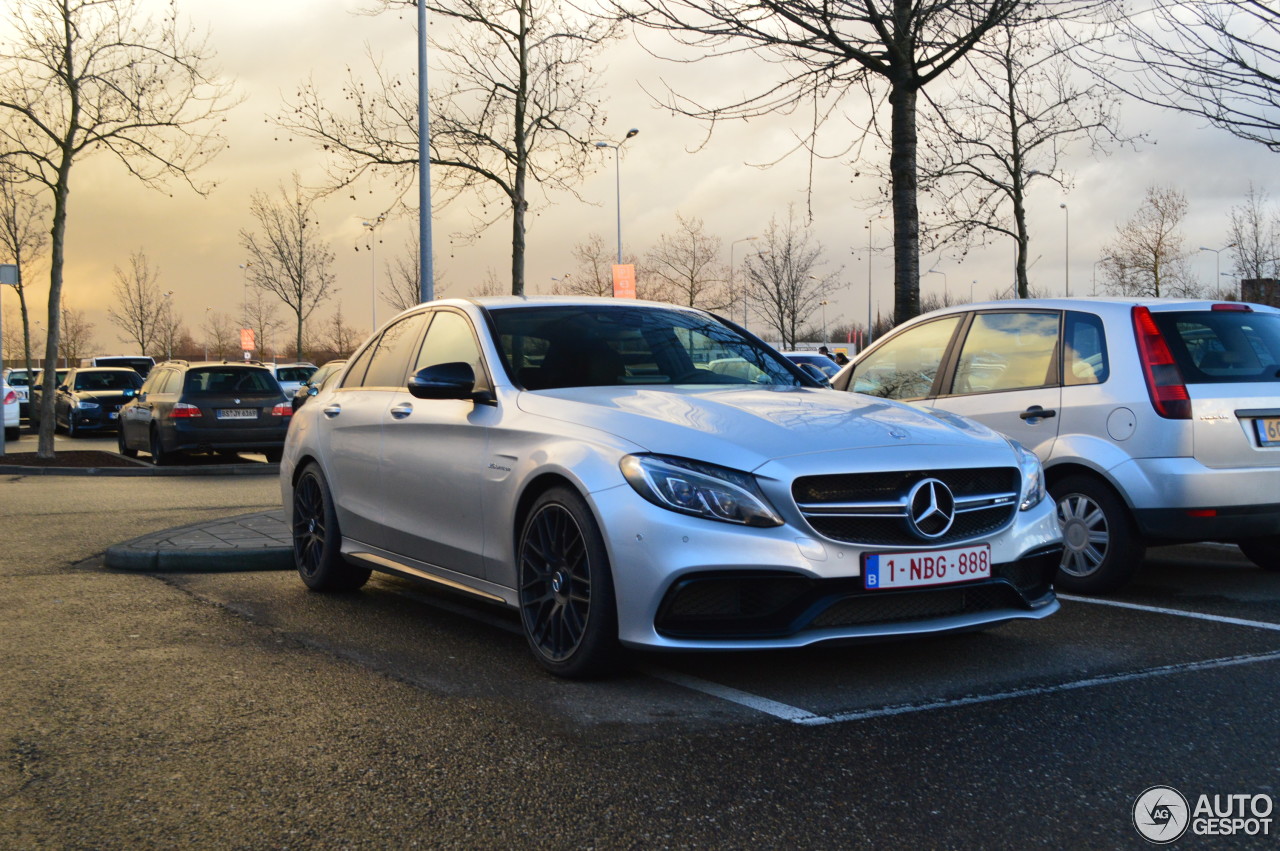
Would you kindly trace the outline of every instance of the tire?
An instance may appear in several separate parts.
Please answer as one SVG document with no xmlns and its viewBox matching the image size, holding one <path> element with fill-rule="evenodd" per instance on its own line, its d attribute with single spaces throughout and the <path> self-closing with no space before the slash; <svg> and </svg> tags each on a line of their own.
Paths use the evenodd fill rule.
<svg viewBox="0 0 1280 851">
<path fill-rule="evenodd" d="M 172 456 L 164 450 L 158 429 L 152 429 L 150 432 L 150 438 L 149 447 L 152 461 L 155 466 L 164 466 L 169 464 L 172 460 Z"/>
<path fill-rule="evenodd" d="M 524 635 L 539 664 L 555 676 L 578 679 L 601 676 L 614 670 L 619 658 L 617 614 L 610 564 L 599 527 L 583 499 L 572 489 L 558 487 L 545 492 L 533 505 L 524 524 L 517 549 L 520 614 Z"/>
<path fill-rule="evenodd" d="M 283 448 L 274 448 L 272 449 L 268 449 L 263 452 L 265 459 L 268 463 L 274 463 L 278 464 L 282 460 L 283 452 Z"/>
<path fill-rule="evenodd" d="M 1250 539 L 1238 542 L 1238 546 L 1243 554 L 1258 567 L 1268 571 L 1280 571 L 1280 535 L 1272 535 L 1259 538 Z"/>
<path fill-rule="evenodd" d="M 138 454 L 138 450 L 130 448 L 127 446 L 123 423 L 118 425 L 117 438 L 118 450 L 119 454 L 127 458 L 136 458 Z"/>
<path fill-rule="evenodd" d="M 1057 573 L 1056 584 L 1060 589 L 1083 594 L 1102 594 L 1117 590 L 1129 582 L 1144 558 L 1145 548 L 1124 502 L 1107 484 L 1092 476 L 1073 474 L 1050 486 L 1063 532 L 1065 549 L 1062 562 Z"/>
<path fill-rule="evenodd" d="M 5 441 L 17 441 L 20 437 L 20 427 L 6 427 L 4 431 L 4 437 Z"/>
<path fill-rule="evenodd" d="M 72 415 L 68 412 L 66 431 L 67 437 L 73 439 L 79 438 L 81 436 L 81 432 L 76 427 L 74 419 Z"/>
<path fill-rule="evenodd" d="M 304 468 L 294 487 L 292 505 L 293 509 L 292 534 L 295 565 L 302 580 L 310 590 L 325 592 L 353 591 L 362 587 L 370 577 L 371 570 L 357 567 L 346 561 L 340 552 L 341 534 L 331 494 L 324 476 L 318 465 L 311 463 Z"/>
</svg>

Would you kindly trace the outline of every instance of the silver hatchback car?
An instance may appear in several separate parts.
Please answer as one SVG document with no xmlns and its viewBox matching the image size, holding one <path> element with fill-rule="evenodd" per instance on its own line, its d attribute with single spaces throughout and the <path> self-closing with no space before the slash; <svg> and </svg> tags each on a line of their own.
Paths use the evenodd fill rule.
<svg viewBox="0 0 1280 851">
<path fill-rule="evenodd" d="M 376 570 L 431 581 L 517 609 L 527 642 L 541 665 L 559 676 L 581 677 L 606 671 L 621 646 L 671 650 L 747 650 L 972 630 L 1011 620 L 1044 618 L 1058 608 L 1050 582 L 1060 560 L 1061 534 L 1034 455 L 976 422 L 866 397 L 833 393 L 764 343 L 704 311 L 619 299 L 506 298 L 429 302 L 400 315 L 378 332 L 293 416 L 280 469 L 301 580 L 314 590 L 355 590 Z"/>
<path fill-rule="evenodd" d="M 1065 550 L 1058 587 L 1087 594 L 1117 590 L 1131 578 L 1149 544 L 1201 541 L 1235 542 L 1261 568 L 1280 570 L 1280 309 L 1259 305 L 1164 299 L 1032 299 L 957 306 L 922 315 L 894 330 L 861 355 L 834 380 L 834 387 L 962 414 L 1018 440 L 1041 458 L 1064 532 Z"/>
</svg>

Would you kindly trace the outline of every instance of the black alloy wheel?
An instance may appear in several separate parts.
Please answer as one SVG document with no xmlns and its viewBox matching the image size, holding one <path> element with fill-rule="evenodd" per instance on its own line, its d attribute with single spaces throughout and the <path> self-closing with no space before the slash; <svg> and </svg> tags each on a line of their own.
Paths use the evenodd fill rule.
<svg viewBox="0 0 1280 851">
<path fill-rule="evenodd" d="M 518 549 L 520 611 L 524 634 L 540 665 L 555 675 L 568 678 L 586 678 L 608 673 L 616 663 L 619 652 L 617 637 L 617 614 L 610 566 L 601 533 L 587 505 L 577 493 L 567 488 L 555 488 L 542 495 L 532 507 L 521 534 Z"/>
<path fill-rule="evenodd" d="M 130 448 L 127 444 L 123 422 L 119 422 L 117 426 L 117 436 L 118 452 L 123 456 L 129 458 L 136 458 L 138 454 L 138 450 Z"/>
<path fill-rule="evenodd" d="M 68 438 L 77 438 L 81 436 L 79 431 L 76 426 L 74 416 L 72 412 L 68 410 L 66 431 Z"/>
<path fill-rule="evenodd" d="M 331 494 L 324 476 L 317 465 L 309 464 L 300 475 L 294 487 L 292 506 L 292 534 L 295 565 L 302 580 L 313 591 L 352 591 L 364 586 L 372 571 L 351 565 L 341 554 L 341 534 Z"/>
<path fill-rule="evenodd" d="M 158 429 L 154 428 L 150 432 L 150 442 L 149 446 L 153 464 L 157 466 L 163 466 L 169 464 L 171 460 L 169 454 L 165 452 Z"/>
</svg>

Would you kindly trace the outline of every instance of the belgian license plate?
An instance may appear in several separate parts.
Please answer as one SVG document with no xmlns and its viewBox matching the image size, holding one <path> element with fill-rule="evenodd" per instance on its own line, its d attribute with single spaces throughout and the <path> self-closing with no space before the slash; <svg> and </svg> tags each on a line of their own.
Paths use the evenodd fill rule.
<svg viewBox="0 0 1280 851">
<path fill-rule="evenodd" d="M 1280 417 L 1275 418 L 1262 418 L 1255 420 L 1260 442 L 1264 446 L 1280 446 Z"/>
<path fill-rule="evenodd" d="M 218 409 L 216 415 L 218 419 L 256 419 L 258 416 L 258 410 L 253 408 L 245 409 Z"/>
<path fill-rule="evenodd" d="M 864 585 L 869 590 L 918 587 L 963 582 L 991 577 L 990 545 L 984 545 L 944 550 L 866 555 L 864 563 Z"/>
</svg>

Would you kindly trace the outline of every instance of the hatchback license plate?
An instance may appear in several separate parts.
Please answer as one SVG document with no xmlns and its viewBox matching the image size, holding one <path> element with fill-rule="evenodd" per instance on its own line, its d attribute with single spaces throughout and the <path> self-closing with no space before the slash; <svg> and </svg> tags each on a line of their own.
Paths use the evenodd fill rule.
<svg viewBox="0 0 1280 851">
<path fill-rule="evenodd" d="M 916 587 L 963 582 L 991 577 L 990 547 L 985 545 L 936 551 L 866 555 L 864 562 L 864 585 L 869 590 Z"/>
<path fill-rule="evenodd" d="M 1280 446 L 1280 418 L 1264 418 L 1255 420 L 1260 442 L 1264 446 Z"/>
<path fill-rule="evenodd" d="M 217 419 L 256 419 L 258 416 L 258 409 L 217 409 Z"/>
</svg>

